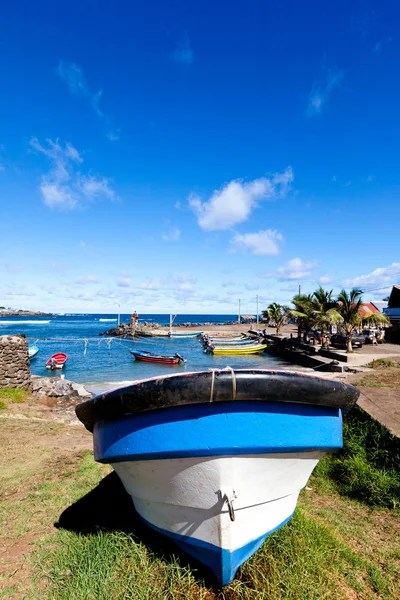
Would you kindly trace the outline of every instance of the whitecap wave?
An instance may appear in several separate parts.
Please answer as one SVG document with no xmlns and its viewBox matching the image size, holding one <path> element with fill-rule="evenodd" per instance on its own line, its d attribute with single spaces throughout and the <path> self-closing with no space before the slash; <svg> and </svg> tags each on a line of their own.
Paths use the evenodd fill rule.
<svg viewBox="0 0 400 600">
<path fill-rule="evenodd" d="M 42 325 L 47 324 L 51 322 L 50 320 L 6 320 L 0 319 L 0 326 L 5 324 L 6 325 L 27 324 L 31 325 L 32 324 Z"/>
<path fill-rule="evenodd" d="M 100 318 L 99 321 L 102 322 L 114 322 L 118 320 L 115 318 L 107 319 L 109 318 Z"/>
</svg>

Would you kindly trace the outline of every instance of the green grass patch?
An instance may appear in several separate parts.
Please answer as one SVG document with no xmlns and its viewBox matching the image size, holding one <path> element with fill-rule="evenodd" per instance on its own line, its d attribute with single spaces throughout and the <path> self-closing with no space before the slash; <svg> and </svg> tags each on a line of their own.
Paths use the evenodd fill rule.
<svg viewBox="0 0 400 600">
<path fill-rule="evenodd" d="M 387 598 L 391 597 L 391 581 L 387 581 L 373 564 L 359 556 L 336 536 L 330 527 L 307 515 L 303 509 L 298 509 L 289 524 L 269 537 L 260 550 L 240 568 L 236 580 L 221 590 L 210 581 L 206 570 L 186 563 L 186 558 L 171 544 L 169 557 L 166 551 L 167 540 L 162 554 L 152 551 L 136 537 L 122 532 L 105 532 L 84 536 L 61 530 L 52 540 L 41 544 L 35 555 L 36 575 L 39 581 L 46 583 L 45 592 L 41 592 L 41 598 L 50 600 L 127 599 L 154 600 L 240 600 L 267 599 L 319 600 L 323 598 L 342 600 L 355 592 L 362 592 L 364 598 L 375 591 Z"/>
<path fill-rule="evenodd" d="M 6 388 L 4 389 L 0 389 L 0 399 L 7 400 L 13 403 L 24 403 L 29 395 L 29 392 L 18 388 Z"/>
<path fill-rule="evenodd" d="M 2 400 L 0 400 L 0 411 L 2 410 L 6 410 L 8 408 L 8 404 Z"/>
<path fill-rule="evenodd" d="M 375 359 L 370 363 L 367 366 L 370 368 L 379 368 L 383 369 L 388 368 L 396 368 L 400 367 L 400 364 L 390 359 L 385 359 L 381 358 L 379 359 Z"/>
<path fill-rule="evenodd" d="M 344 445 L 342 450 L 324 457 L 320 462 L 314 472 L 314 477 L 333 487 L 342 494 L 361 501 L 371 506 L 394 508 L 400 507 L 400 440 L 386 429 L 359 407 L 355 407 L 345 416 L 343 429 Z"/>
</svg>

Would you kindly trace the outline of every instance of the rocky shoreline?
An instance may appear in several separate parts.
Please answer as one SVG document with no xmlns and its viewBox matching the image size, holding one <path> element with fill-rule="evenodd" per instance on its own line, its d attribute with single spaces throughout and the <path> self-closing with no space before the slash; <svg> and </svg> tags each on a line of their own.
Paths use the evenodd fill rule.
<svg viewBox="0 0 400 600">
<path fill-rule="evenodd" d="M 53 313 L 47 313 L 39 311 L 19 310 L 13 311 L 15 310 L 0 310 L 0 318 L 3 317 L 7 317 L 34 316 L 53 316 Z"/>
<path fill-rule="evenodd" d="M 99 333 L 99 336 L 106 336 L 128 338 L 132 338 L 136 336 L 150 337 L 155 336 L 160 337 L 168 335 L 170 329 L 169 325 L 163 325 L 152 322 L 146 322 L 135 325 L 134 334 L 132 331 L 131 325 L 122 323 L 117 327 L 112 328 L 102 333 Z M 173 326 L 173 330 L 184 328 L 190 331 L 200 328 L 215 330 L 237 327 L 243 327 L 246 332 L 249 326 L 248 323 L 243 323 L 239 325 L 237 322 L 229 321 L 231 322 L 217 323 L 206 322 L 192 323 L 181 323 Z"/>
</svg>

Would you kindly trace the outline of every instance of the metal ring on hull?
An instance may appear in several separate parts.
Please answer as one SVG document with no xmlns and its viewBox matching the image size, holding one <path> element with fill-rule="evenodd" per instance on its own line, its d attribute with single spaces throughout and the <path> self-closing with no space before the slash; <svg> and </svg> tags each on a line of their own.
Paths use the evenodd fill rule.
<svg viewBox="0 0 400 600">
<path fill-rule="evenodd" d="M 295 372 L 264 370 L 228 369 L 188 373 L 158 377 L 139 381 L 132 385 L 105 393 L 76 406 L 76 414 L 83 424 L 92 432 L 95 422 L 118 419 L 133 414 L 185 405 L 238 401 L 281 402 L 337 408 L 348 410 L 356 403 L 360 391 L 350 384 Z"/>
</svg>

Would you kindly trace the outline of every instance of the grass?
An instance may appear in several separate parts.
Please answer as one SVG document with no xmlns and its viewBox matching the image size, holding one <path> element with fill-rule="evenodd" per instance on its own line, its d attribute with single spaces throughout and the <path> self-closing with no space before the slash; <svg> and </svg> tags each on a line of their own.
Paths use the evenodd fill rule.
<svg viewBox="0 0 400 600">
<path fill-rule="evenodd" d="M 400 367 L 399 363 L 390 359 L 385 359 L 381 358 L 379 359 L 375 359 L 370 363 L 366 367 L 378 369 L 395 368 Z"/>
<path fill-rule="evenodd" d="M 9 401 L 13 403 L 21 403 L 25 402 L 29 395 L 29 392 L 18 388 L 11 388 L 9 387 L 4 389 L 0 389 L 0 398 L 4 405 L 4 400 Z"/>
<path fill-rule="evenodd" d="M 361 501 L 370 506 L 378 506 L 392 508 L 400 507 L 400 440 L 388 431 L 359 407 L 355 407 L 345 418 L 343 427 L 344 445 L 343 449 L 333 454 L 327 455 L 318 465 L 313 475 L 323 480 L 327 484 L 334 487 L 341 494 Z"/>
<path fill-rule="evenodd" d="M 0 597 L 24 600 L 123 600 L 272 600 L 291 599 L 296 600 L 393 599 L 398 597 L 396 583 L 400 575 L 400 531 L 397 511 L 391 508 L 369 507 L 367 503 L 338 493 L 334 473 L 326 466 L 331 459 L 327 457 L 321 461 L 321 471 L 311 478 L 312 490 L 302 491 L 294 517 L 287 525 L 270 536 L 257 553 L 242 566 L 232 584 L 222 589 L 217 587 L 205 568 L 178 551 L 166 538 L 148 530 L 135 517 L 130 500 L 110 467 L 94 463 L 92 451 L 77 449 L 84 432 L 60 424 L 2 419 L 0 434 L 0 461 L 7 467 L 0 472 L 0 529 L 4 532 L 3 561 L 0 565 Z M 394 469 L 396 458 L 393 442 L 365 421 L 363 413 L 353 410 L 345 427 L 346 450 L 341 459 L 362 454 L 373 471 Z M 364 438 L 359 444 L 356 439 L 362 432 Z"/>
<path fill-rule="evenodd" d="M 351 382 L 355 385 L 373 387 L 388 387 L 400 389 L 400 359 L 375 359 L 367 365 L 371 371 L 359 375 Z"/>
</svg>

